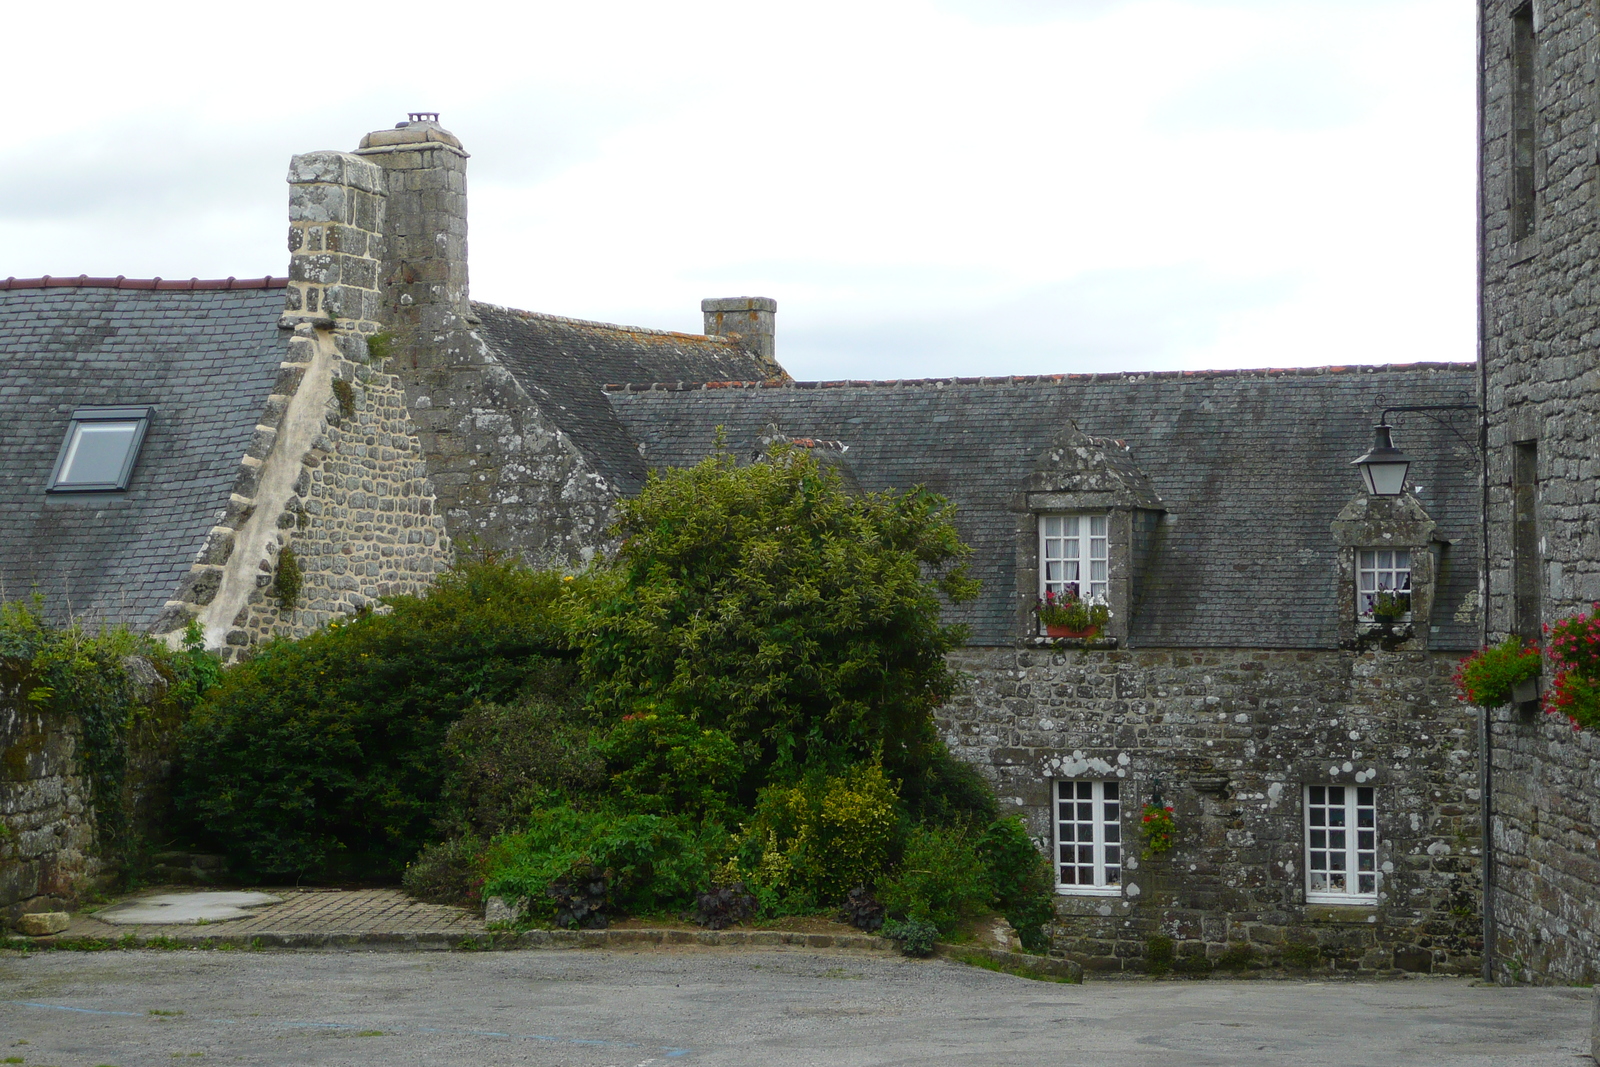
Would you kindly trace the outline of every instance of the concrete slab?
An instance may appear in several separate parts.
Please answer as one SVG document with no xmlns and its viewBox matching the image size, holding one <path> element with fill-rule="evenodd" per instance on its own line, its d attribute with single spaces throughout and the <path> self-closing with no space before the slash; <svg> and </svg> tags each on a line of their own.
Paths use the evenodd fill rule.
<svg viewBox="0 0 1600 1067">
<path fill-rule="evenodd" d="M 257 913 L 253 909 L 282 903 L 282 898 L 264 892 L 216 892 L 168 893 L 138 898 L 120 903 L 97 913 L 94 917 L 102 922 L 118 925 L 188 925 L 232 920 L 250 917 Z"/>
</svg>

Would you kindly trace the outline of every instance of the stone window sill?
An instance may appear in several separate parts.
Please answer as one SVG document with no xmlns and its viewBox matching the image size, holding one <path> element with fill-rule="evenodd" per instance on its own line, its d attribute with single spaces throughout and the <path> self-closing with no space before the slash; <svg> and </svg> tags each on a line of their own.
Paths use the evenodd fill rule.
<svg viewBox="0 0 1600 1067">
<path fill-rule="evenodd" d="M 1019 643 L 1021 647 L 1047 649 L 1051 648 L 1068 649 L 1113 650 L 1120 646 L 1116 637 L 1102 636 L 1091 638 L 1054 638 L 1036 635 L 1022 638 Z"/>
<path fill-rule="evenodd" d="M 1515 265 L 1536 257 L 1540 251 L 1540 242 L 1538 236 L 1534 235 L 1515 242 L 1511 245 L 1508 260 L 1508 265 Z"/>
</svg>

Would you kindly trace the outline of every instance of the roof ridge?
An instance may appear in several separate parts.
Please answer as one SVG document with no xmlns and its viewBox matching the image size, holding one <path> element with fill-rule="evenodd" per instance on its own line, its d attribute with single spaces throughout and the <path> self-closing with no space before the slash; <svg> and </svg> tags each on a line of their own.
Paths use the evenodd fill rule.
<svg viewBox="0 0 1600 1067">
<path fill-rule="evenodd" d="M 637 383 L 610 383 L 602 386 L 603 391 L 626 393 L 691 391 L 709 389 L 755 389 L 759 388 L 828 389 L 856 387 L 894 388 L 905 387 L 942 387 L 954 385 L 1006 385 L 1052 383 L 1079 381 L 1139 380 L 1150 378 L 1198 378 L 1308 376 L 1426 370 L 1469 370 L 1476 367 L 1476 360 L 1423 362 L 1399 364 L 1343 365 L 1311 367 L 1101 372 L 1091 373 L 873 380 L 794 381 L 786 380 Z"/>
<path fill-rule="evenodd" d="M 113 278 L 82 275 L 74 277 L 57 277 L 46 275 L 36 278 L 7 277 L 0 285 L 0 290 L 12 290 L 66 287 L 75 287 L 174 291 L 260 289 L 285 288 L 287 277 L 240 278 L 171 280 L 158 277 L 147 279 L 128 278 L 120 275 Z"/>
<path fill-rule="evenodd" d="M 723 335 L 698 334 L 582 319 L 514 308 L 485 301 L 472 300 L 471 305 L 493 308 L 520 317 L 583 327 L 597 327 L 629 333 L 635 333 L 684 338 L 697 341 L 711 341 L 734 346 L 734 342 Z"/>
</svg>

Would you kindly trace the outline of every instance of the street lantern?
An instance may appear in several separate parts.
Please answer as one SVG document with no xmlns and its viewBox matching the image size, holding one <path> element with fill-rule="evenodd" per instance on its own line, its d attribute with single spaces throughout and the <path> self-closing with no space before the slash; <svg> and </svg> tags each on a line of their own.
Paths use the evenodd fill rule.
<svg viewBox="0 0 1600 1067">
<path fill-rule="evenodd" d="M 1352 462 L 1359 468 L 1368 493 L 1380 496 L 1398 496 L 1403 492 L 1411 459 L 1392 444 L 1391 427 L 1384 423 L 1376 426 L 1373 447 L 1364 455 Z"/>
</svg>

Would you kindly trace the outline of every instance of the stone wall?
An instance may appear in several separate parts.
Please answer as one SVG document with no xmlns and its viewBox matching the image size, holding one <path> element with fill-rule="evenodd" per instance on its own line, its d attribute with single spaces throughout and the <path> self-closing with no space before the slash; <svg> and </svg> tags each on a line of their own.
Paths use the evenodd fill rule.
<svg viewBox="0 0 1600 1067">
<path fill-rule="evenodd" d="M 1600 598 L 1600 322 L 1595 286 L 1600 280 L 1600 34 L 1590 0 L 1537 0 L 1532 10 L 1533 43 L 1525 86 L 1531 93 L 1531 159 L 1520 158 L 1513 134 L 1513 39 L 1517 0 L 1486 0 L 1480 7 L 1483 71 L 1481 109 L 1481 335 L 1488 474 L 1488 637 L 1493 642 L 1514 631 L 1534 636 L 1542 625 L 1586 609 Z M 1496 974 L 1503 980 L 1593 981 L 1600 952 L 1600 925 L 1593 901 L 1600 898 L 1600 753 L 1591 737 L 1505 710 L 1496 713 L 1491 756 L 1494 861 L 1489 875 L 1497 933 Z M 1532 166 L 1530 233 L 1518 240 L 1512 229 L 1515 163 Z M 1533 462 L 1536 485 L 1522 510 L 1516 507 L 1514 460 L 1520 451 Z M 1519 511 L 1525 536 L 1518 552 Z"/>
<path fill-rule="evenodd" d="M 1475 716 L 1452 699 L 1453 657 L 1417 651 L 1094 650 L 971 648 L 953 657 L 969 678 L 968 690 L 940 712 L 940 727 L 955 754 L 977 765 L 996 786 L 1003 810 L 1020 811 L 1042 848 L 1052 851 L 1051 780 L 1058 778 L 1115 778 L 1125 782 L 1123 824 L 1129 855 L 1121 897 L 1059 896 L 1053 951 L 1099 971 L 1143 971 L 1154 938 L 1173 938 L 1178 957 L 1260 968 L 1286 965 L 1364 973 L 1404 970 L 1470 974 L 1480 965 L 1477 733 Z M 1378 792 L 1380 901 L 1375 907 L 1306 904 L 1302 786 L 1373 784 Z M 1151 861 L 1139 860 L 1135 825 L 1157 782 L 1180 827 L 1175 849 Z"/>
<path fill-rule="evenodd" d="M 77 757 L 79 739 L 75 721 L 24 700 L 14 684 L 6 684 L 0 692 L 0 828 L 0 926 L 26 912 L 58 910 L 75 902 L 78 887 L 101 872 L 102 864 L 95 851 L 95 827 L 88 783 L 81 774 Z"/>
</svg>

